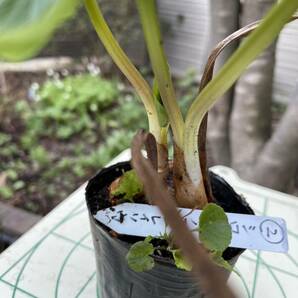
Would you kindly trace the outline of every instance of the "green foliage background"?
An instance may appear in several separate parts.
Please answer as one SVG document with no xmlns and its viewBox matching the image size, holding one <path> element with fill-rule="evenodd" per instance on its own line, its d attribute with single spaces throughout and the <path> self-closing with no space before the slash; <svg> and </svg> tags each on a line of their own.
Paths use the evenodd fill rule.
<svg viewBox="0 0 298 298">
<path fill-rule="evenodd" d="M 0 156 L 1 160 L 0 173 L 6 176 L 6 185 L 0 188 L 0 199 L 14 199 L 18 197 L 27 198 L 23 203 L 25 208 L 40 213 L 45 213 L 93 174 L 122 150 L 130 146 L 130 141 L 133 134 L 139 127 L 146 128 L 146 119 L 143 109 L 136 98 L 117 80 L 107 80 L 87 74 L 69 77 L 62 80 L 49 80 L 38 90 L 35 96 L 35 101 L 31 102 L 23 99 L 7 105 L 6 112 L 19 123 L 20 128 L 18 135 L 11 135 L 2 124 L 0 136 Z"/>
<path fill-rule="evenodd" d="M 0 199 L 37 213 L 45 214 L 98 171 L 103 166 L 123 150 L 129 147 L 133 136 L 138 129 L 147 127 L 147 119 L 142 105 L 129 88 L 118 79 L 107 79 L 89 74 L 83 74 L 70 76 L 60 79 L 48 79 L 38 88 L 31 88 L 31 93 L 32 100 L 22 99 L 0 98 L 1 102 L 0 116 L 2 120 L 0 124 L 0 172 L 6 183 L 0 187 Z M 182 109 L 185 110 L 195 93 L 194 73 L 189 73 L 186 77 L 176 83 L 179 87 Z"/>
</svg>

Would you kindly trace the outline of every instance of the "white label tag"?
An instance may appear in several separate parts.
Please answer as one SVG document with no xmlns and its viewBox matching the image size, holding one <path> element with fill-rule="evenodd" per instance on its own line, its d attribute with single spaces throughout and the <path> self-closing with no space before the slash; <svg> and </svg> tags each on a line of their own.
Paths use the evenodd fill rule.
<svg viewBox="0 0 298 298">
<path fill-rule="evenodd" d="M 288 245 L 286 224 L 284 220 L 280 218 L 238 214 L 232 213 L 226 213 L 232 229 L 232 239 L 230 247 L 245 248 L 250 249 L 279 252 L 288 252 Z M 164 219 L 157 206 L 142 204 L 126 203 L 98 211 L 94 217 L 100 222 L 120 234 L 147 237 L 148 235 L 157 237 L 170 232 L 170 228 L 165 225 Z M 195 210 L 191 212 L 191 209 L 183 208 L 178 208 L 179 213 L 184 219 L 188 227 L 192 230 L 197 227 L 201 210 Z"/>
</svg>

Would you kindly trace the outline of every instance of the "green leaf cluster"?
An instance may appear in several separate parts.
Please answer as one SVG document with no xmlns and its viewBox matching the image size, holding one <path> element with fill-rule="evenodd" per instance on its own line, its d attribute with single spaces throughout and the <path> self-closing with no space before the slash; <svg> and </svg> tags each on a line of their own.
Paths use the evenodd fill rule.
<svg viewBox="0 0 298 298">
<path fill-rule="evenodd" d="M 154 266 L 154 260 L 152 257 L 153 254 L 156 253 L 161 255 L 163 251 L 166 252 L 173 257 L 176 267 L 183 270 L 190 271 L 192 267 L 185 259 L 180 249 L 173 247 L 171 243 L 171 236 L 165 233 L 165 234 L 159 237 L 155 237 L 149 236 L 142 241 L 135 243 L 137 250 L 134 245 L 131 247 L 127 255 L 128 266 L 133 270 L 137 272 L 141 272 L 151 270 Z M 154 241 L 161 242 L 164 244 L 157 246 L 153 246 L 152 242 Z M 150 257 L 150 266 L 148 266 Z"/>
<path fill-rule="evenodd" d="M 70 76 L 62 80 L 49 80 L 43 85 L 37 93 L 35 98 L 37 101 L 33 108 L 35 111 L 34 113 L 30 112 L 30 107 L 28 107 L 25 116 L 26 125 L 31 132 L 40 136 L 45 136 L 50 135 L 59 139 L 64 140 L 68 139 L 72 136 L 83 131 L 94 130 L 100 121 L 101 115 L 104 111 L 113 105 L 117 101 L 120 96 L 119 90 L 115 81 L 108 81 L 89 74 Z M 26 107 L 23 106 L 19 108 L 24 110 Z"/>
<path fill-rule="evenodd" d="M 147 128 L 145 113 L 142 107 L 136 100 L 135 96 L 117 79 L 109 80 L 87 74 L 81 74 L 67 77 L 58 81 L 50 79 L 40 86 L 32 100 L 14 99 L 7 98 L 7 104 L 1 104 L 2 120 L 0 126 L 0 160 L 0 172 L 7 176 L 6 183 L 0 190 L 0 199 L 6 200 L 17 196 L 24 199 L 22 207 L 31 211 L 39 213 L 45 213 L 91 176 L 114 157 L 129 146 L 134 133 L 139 127 Z M 21 128 L 12 136 L 9 130 L 12 125 Z M 95 103 L 98 108 L 96 113 L 92 107 Z M 79 98 L 78 102 L 74 98 Z M 31 183 L 32 179 L 36 183 Z"/>
<path fill-rule="evenodd" d="M 154 251 L 154 247 L 153 246 L 150 242 L 149 238 L 142 241 L 136 242 L 136 243 L 132 245 L 126 257 L 129 267 L 133 270 L 137 272 L 141 272 L 151 270 L 154 266 L 154 261 L 152 257 L 150 256 L 152 255 Z"/>
<path fill-rule="evenodd" d="M 227 261 L 223 259 L 222 254 L 225 249 L 229 246 L 232 238 L 232 233 L 230 224 L 228 223 L 228 219 L 223 209 L 216 204 L 210 203 L 203 210 L 199 219 L 199 226 L 197 230 L 199 233 L 200 240 L 204 246 L 210 251 L 211 257 L 216 264 L 230 271 L 234 270 L 232 267 Z M 190 271 L 192 267 L 185 259 L 180 249 L 173 247 L 171 243 L 171 239 L 169 235 L 166 234 L 158 238 L 148 237 L 143 241 L 138 242 L 138 246 L 141 250 L 143 242 L 144 247 L 154 239 L 162 239 L 167 241 L 168 245 L 162 247 L 162 249 L 166 250 L 172 254 L 176 267 L 183 270 Z M 139 257 L 135 259 L 135 262 L 139 262 L 138 270 L 144 271 L 149 269 L 146 267 L 142 267 L 146 260 Z M 148 255 L 143 255 L 142 257 L 147 259 Z M 133 270 L 135 269 L 128 264 Z M 129 255 L 131 255 L 131 251 L 129 251 Z M 136 265 L 134 262 L 134 268 Z"/>
<path fill-rule="evenodd" d="M 131 170 L 126 172 L 120 177 L 119 183 L 116 189 L 115 189 L 110 193 L 114 196 L 122 196 L 123 200 L 128 200 L 133 202 L 133 198 L 143 192 L 143 185 L 136 173 L 135 170 Z"/>
</svg>

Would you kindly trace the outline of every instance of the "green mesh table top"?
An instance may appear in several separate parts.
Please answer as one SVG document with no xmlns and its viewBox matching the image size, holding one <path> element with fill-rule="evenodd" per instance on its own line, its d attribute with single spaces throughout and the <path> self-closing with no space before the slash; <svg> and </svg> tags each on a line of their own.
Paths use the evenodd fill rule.
<svg viewBox="0 0 298 298">
<path fill-rule="evenodd" d="M 16 297 L 20 298 L 27 297 L 50 298 L 100 297 L 96 284 L 96 278 L 95 263 L 87 213 L 84 198 L 84 184 L 68 198 L 44 218 L 34 227 L 0 255 L 0 298 Z M 212 170 L 224 177 L 237 191 L 245 196 L 257 214 L 282 217 L 287 220 L 289 243 L 289 254 L 281 254 L 247 250 L 240 258 L 236 266 L 243 276 L 243 280 L 233 273 L 229 281 L 240 297 L 254 297 L 261 298 L 265 297 L 276 298 L 284 297 L 291 298 L 297 297 L 298 287 L 298 198 L 281 193 L 240 180 L 234 171 L 226 167 L 218 166 Z M 128 160 L 130 155 L 129 151 L 125 151 L 112 162 Z"/>
</svg>

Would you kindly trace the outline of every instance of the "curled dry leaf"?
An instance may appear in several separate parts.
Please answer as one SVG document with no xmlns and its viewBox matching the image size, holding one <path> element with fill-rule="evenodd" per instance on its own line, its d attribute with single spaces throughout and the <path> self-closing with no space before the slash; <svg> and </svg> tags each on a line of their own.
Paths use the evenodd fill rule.
<svg viewBox="0 0 298 298">
<path fill-rule="evenodd" d="M 214 68 L 216 61 L 217 57 L 221 54 L 222 51 L 232 43 L 241 39 L 247 36 L 259 26 L 260 21 L 256 21 L 234 32 L 228 36 L 216 45 L 209 56 L 203 72 L 202 78 L 200 84 L 200 88 L 199 93 L 203 90 L 212 79 L 213 75 Z M 198 145 L 200 160 L 201 169 L 205 188 L 207 197 L 209 202 L 213 201 L 213 197 L 210 183 L 209 179 L 207 163 L 206 140 L 207 127 L 208 117 L 208 112 L 204 117 L 204 118 L 200 126 L 198 140 Z M 289 23 L 293 21 L 298 19 L 298 15 L 294 15 L 289 21 Z"/>
</svg>

